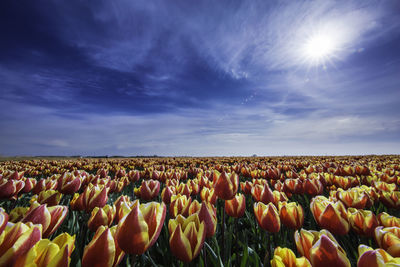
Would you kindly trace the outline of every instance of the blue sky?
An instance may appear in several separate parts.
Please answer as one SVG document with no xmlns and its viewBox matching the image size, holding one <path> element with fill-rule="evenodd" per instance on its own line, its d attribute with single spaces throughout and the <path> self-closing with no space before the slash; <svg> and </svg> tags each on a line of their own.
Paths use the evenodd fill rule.
<svg viewBox="0 0 400 267">
<path fill-rule="evenodd" d="M 391 154 L 400 152 L 400 1 L 190 1 L 186 0 L 168 1 L 42 1 L 33 1 L 2 1 L 0 5 L 0 123 L 0 155 L 181 155 L 200 156 L 223 155 L 302 155 Z M 322 48 L 309 45 L 322 36 L 323 56 L 316 56 L 314 50 Z"/>
</svg>

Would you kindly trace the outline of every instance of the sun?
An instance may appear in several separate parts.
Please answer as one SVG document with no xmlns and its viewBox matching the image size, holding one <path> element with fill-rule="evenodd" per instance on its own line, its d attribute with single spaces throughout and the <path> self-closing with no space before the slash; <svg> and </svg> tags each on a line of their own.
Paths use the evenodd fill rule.
<svg viewBox="0 0 400 267">
<path fill-rule="evenodd" d="M 310 36 L 306 39 L 304 44 L 302 48 L 302 53 L 305 60 L 312 65 L 325 65 L 326 62 L 331 60 L 335 55 L 338 49 L 338 41 L 334 35 L 326 33 L 317 33 Z"/>
</svg>

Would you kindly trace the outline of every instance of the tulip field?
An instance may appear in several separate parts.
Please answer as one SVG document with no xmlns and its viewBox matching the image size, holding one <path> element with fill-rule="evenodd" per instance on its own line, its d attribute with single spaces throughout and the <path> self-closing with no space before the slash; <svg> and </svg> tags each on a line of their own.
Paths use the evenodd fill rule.
<svg viewBox="0 0 400 267">
<path fill-rule="evenodd" d="M 100 158 L 29 159 L 0 161 L 0 266 L 235 266 L 400 266 L 400 156 L 389 156 L 241 157 L 185 158 Z"/>
</svg>

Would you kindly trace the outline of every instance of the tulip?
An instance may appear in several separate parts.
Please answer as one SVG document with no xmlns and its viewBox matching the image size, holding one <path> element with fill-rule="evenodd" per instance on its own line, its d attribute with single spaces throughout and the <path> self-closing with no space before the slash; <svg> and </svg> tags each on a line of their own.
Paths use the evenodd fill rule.
<svg viewBox="0 0 400 267">
<path fill-rule="evenodd" d="M 336 203 L 328 201 L 325 197 L 320 196 L 313 199 L 310 205 L 311 211 L 315 220 L 319 225 L 319 226 L 328 230 L 335 234 L 342 235 L 347 234 L 350 228 L 347 217 L 347 213 L 345 208 L 341 202 L 336 202 Z"/>
<path fill-rule="evenodd" d="M 104 226 L 110 226 L 113 222 L 116 211 L 115 206 L 106 205 L 102 208 L 96 207 L 92 210 L 91 215 L 88 221 L 88 227 L 91 231 L 96 232 L 97 228 L 103 225 Z"/>
<path fill-rule="evenodd" d="M 265 204 L 261 202 L 256 202 L 258 203 L 254 203 L 254 213 L 258 223 L 260 227 L 269 232 L 275 233 L 280 231 L 280 222 L 279 213 L 276 208 L 272 203 L 270 203 L 266 205 Z"/>
<path fill-rule="evenodd" d="M 16 260 L 30 250 L 30 248 L 36 244 L 41 238 L 41 232 L 42 230 L 40 225 L 34 225 L 30 223 L 26 224 L 19 222 L 15 224 L 10 223 L 6 226 L 0 238 L 0 266 L 13 266 Z"/>
<path fill-rule="evenodd" d="M 239 176 L 235 173 L 230 173 L 222 172 L 220 175 L 218 171 L 214 171 L 213 175 L 214 187 L 215 192 L 218 197 L 224 200 L 228 200 L 234 198 L 237 192 L 239 185 Z"/>
<path fill-rule="evenodd" d="M 303 256 L 310 260 L 310 251 L 312 247 L 320 238 L 323 234 L 329 238 L 335 243 L 339 246 L 336 240 L 332 234 L 327 230 L 325 229 L 320 230 L 322 231 L 306 230 L 302 229 L 299 231 L 297 230 L 294 235 L 295 243 L 296 243 L 297 251 Z"/>
<path fill-rule="evenodd" d="M 139 188 L 135 188 L 134 191 L 135 195 L 141 199 L 146 201 L 150 200 L 154 198 L 158 195 L 160 188 L 160 182 L 155 180 L 143 180 L 141 185 Z"/>
<path fill-rule="evenodd" d="M 42 204 L 35 207 L 35 205 L 31 207 L 31 209 L 27 212 L 22 220 L 25 224 L 27 222 L 31 222 L 35 224 L 41 224 L 43 231 L 43 237 L 48 237 L 55 231 L 59 228 L 66 217 L 68 210 L 68 206 L 57 206 L 49 207 L 48 208 L 46 204 Z"/>
<path fill-rule="evenodd" d="M 375 228 L 374 236 L 380 248 L 381 248 L 388 252 L 391 256 L 396 257 L 400 257 L 400 228 L 398 227 L 388 227 L 384 228 L 383 226 L 380 226 Z"/>
<path fill-rule="evenodd" d="M 353 208 L 349 208 L 347 211 L 348 213 L 348 217 L 350 224 L 352 228 L 357 234 L 365 236 L 372 237 L 374 233 L 375 228 L 378 226 L 378 221 L 376 218 L 375 214 L 368 210 L 358 210 Z"/>
<path fill-rule="evenodd" d="M 192 204 L 189 209 L 189 215 L 196 213 L 198 214 L 200 221 L 205 223 L 206 238 L 210 238 L 215 234 L 217 223 L 216 209 L 212 204 L 207 202 L 203 202 L 199 204 L 196 199 Z"/>
<path fill-rule="evenodd" d="M 37 182 L 37 180 L 33 178 L 26 178 L 24 181 L 25 184 L 23 189 L 22 190 L 23 193 L 28 193 L 36 186 Z"/>
<path fill-rule="evenodd" d="M 140 204 L 138 200 L 133 204 L 131 212 L 119 221 L 116 233 L 116 237 L 118 244 L 124 252 L 131 254 L 141 255 L 156 242 L 162 228 L 166 213 L 166 207 L 164 203 L 151 202 L 144 204 Z"/>
<path fill-rule="evenodd" d="M 104 185 L 98 185 L 92 186 L 94 185 L 90 184 L 89 185 L 82 194 L 82 204 L 86 211 L 88 212 L 92 211 L 95 207 L 104 207 L 107 202 L 108 198 L 108 194 L 109 188 Z"/>
<path fill-rule="evenodd" d="M 184 262 L 190 262 L 197 257 L 201 250 L 203 246 L 206 234 L 205 231 L 205 226 L 204 222 L 200 222 L 200 220 L 197 214 L 194 214 L 185 219 L 182 215 L 178 215 L 176 219 L 170 219 L 168 226 L 170 237 L 169 242 L 171 251 L 178 259 Z"/>
<path fill-rule="evenodd" d="M 171 200 L 171 197 L 176 194 L 176 189 L 173 187 L 167 186 L 162 190 L 161 197 L 162 201 L 166 204 L 170 204 Z"/>
<path fill-rule="evenodd" d="M 246 182 L 241 182 L 240 185 L 241 189 L 243 192 L 243 193 L 248 195 L 251 194 L 251 189 L 252 191 L 253 186 L 252 182 L 248 181 L 244 181 Z"/>
<path fill-rule="evenodd" d="M 311 267 L 311 265 L 309 261 L 305 257 L 297 258 L 293 251 L 291 249 L 278 247 L 274 249 L 274 255 L 272 260 L 271 261 L 271 266 L 274 267 Z"/>
<path fill-rule="evenodd" d="M 383 191 L 380 196 L 380 201 L 386 206 L 390 208 L 394 208 L 396 209 L 400 208 L 400 191 L 396 191 L 388 192 Z"/>
<path fill-rule="evenodd" d="M 76 210 L 81 211 L 85 209 L 83 202 L 83 198 L 84 196 L 83 194 L 75 193 L 72 199 L 71 201 L 70 199 L 70 207 L 72 210 Z"/>
<path fill-rule="evenodd" d="M 233 198 L 233 199 L 225 201 L 225 210 L 228 215 L 232 217 L 238 218 L 243 216 L 245 212 L 246 206 L 246 200 L 244 195 L 239 193 Z"/>
<path fill-rule="evenodd" d="M 395 227 L 400 227 L 400 218 L 390 215 L 385 212 L 379 213 L 377 217 L 380 224 L 381 225 L 385 227 L 392 227 L 397 226 Z"/>
<path fill-rule="evenodd" d="M 15 262 L 14 267 L 21 267 L 25 266 L 34 267 L 45 267 L 49 266 L 56 267 L 68 267 L 70 262 L 70 257 L 74 249 L 75 236 L 71 236 L 67 233 L 63 233 L 58 236 L 52 241 L 47 239 L 43 239 L 39 241 L 23 256 L 17 259 L 16 264 Z"/>
<path fill-rule="evenodd" d="M 29 207 L 15 207 L 9 214 L 9 221 L 15 223 L 21 220 L 25 215 L 29 209 Z"/>
<path fill-rule="evenodd" d="M 182 195 L 178 194 L 171 197 L 171 201 L 169 211 L 170 216 L 173 218 L 174 218 L 179 214 L 183 215 L 183 216 L 187 217 L 189 213 L 189 208 L 192 201 L 191 197 L 189 196 L 188 198 L 186 195 Z"/>
<path fill-rule="evenodd" d="M 299 179 L 286 179 L 284 182 L 284 191 L 287 192 L 294 194 L 299 194 L 303 193 L 303 184 L 301 180 Z"/>
<path fill-rule="evenodd" d="M 361 244 L 358 248 L 359 256 L 357 264 L 358 267 L 373 267 L 394 266 L 399 266 L 400 262 L 400 258 L 394 258 L 384 250 L 382 249 L 378 249 L 374 250 L 370 247 Z"/>
<path fill-rule="evenodd" d="M 323 190 L 323 186 L 321 182 L 317 179 L 305 179 L 303 183 L 303 189 L 306 194 L 313 196 L 322 194 Z"/>
<path fill-rule="evenodd" d="M 255 201 L 265 203 L 263 204 L 274 203 L 274 196 L 272 191 L 269 187 L 268 184 L 263 184 L 265 185 L 254 185 L 251 191 L 251 193 Z"/>
<path fill-rule="evenodd" d="M 212 189 L 205 187 L 201 190 L 200 194 L 201 200 L 207 202 L 211 203 L 211 204 L 215 205 L 216 202 L 218 198 L 216 194 L 214 189 L 212 188 L 210 188 Z"/>
<path fill-rule="evenodd" d="M 190 186 L 187 184 L 182 183 L 180 184 L 176 187 L 176 192 L 181 195 L 186 195 L 184 196 L 190 197 L 191 193 L 192 195 L 192 190 Z"/>
<path fill-rule="evenodd" d="M 73 194 L 77 192 L 80 189 L 82 182 L 81 178 L 78 176 L 73 175 L 75 174 L 69 173 L 64 173 L 58 180 L 58 191 L 59 191 L 64 194 Z"/>
<path fill-rule="evenodd" d="M 109 228 L 105 226 L 100 226 L 97 230 L 91 242 L 85 247 L 82 260 L 82 267 L 112 267 L 117 266 L 124 256 L 124 252 L 120 248 L 115 238 L 116 233 L 115 230 L 116 226 Z"/>
<path fill-rule="evenodd" d="M 32 203 L 35 201 L 36 201 L 41 204 L 46 204 L 49 206 L 53 206 L 58 205 L 62 197 L 62 194 L 57 191 L 53 190 L 47 190 L 45 191 L 41 191 L 39 194 L 32 197 L 30 202 Z"/>
<path fill-rule="evenodd" d="M 355 188 L 352 190 L 345 191 L 341 189 L 337 190 L 336 196 L 339 200 L 343 202 L 347 208 L 352 207 L 352 208 L 361 209 L 365 209 L 363 208 L 368 207 L 373 204 L 372 203 L 369 197 L 365 192 Z"/>
<path fill-rule="evenodd" d="M 9 218 L 8 214 L 7 214 L 3 208 L 0 208 L 0 236 L 1 234 L 5 228 L 8 222 Z"/>
<path fill-rule="evenodd" d="M 322 235 L 318 241 L 314 244 L 310 251 L 310 260 L 313 267 L 324 267 L 328 266 L 343 267 L 350 267 L 351 265 L 349 259 L 348 259 L 344 250 L 328 237 L 326 235 Z"/>
<path fill-rule="evenodd" d="M 114 201 L 115 211 L 115 221 L 118 222 L 126 215 L 130 212 L 130 207 L 132 204 L 130 197 L 123 195 L 121 195 L 121 196 L 117 198 L 118 199 Z M 128 212 L 121 211 L 125 209 Z"/>
<path fill-rule="evenodd" d="M 304 219 L 304 212 L 302 206 L 296 202 L 280 202 L 279 205 L 279 212 L 280 218 L 283 224 L 287 227 L 293 229 L 298 229 L 303 225 Z"/>
<path fill-rule="evenodd" d="M 55 190 L 57 186 L 57 181 L 49 179 L 40 179 L 36 184 L 36 186 L 32 189 L 32 193 L 35 194 L 39 194 L 41 191 L 54 189 Z"/>
<path fill-rule="evenodd" d="M 0 199 L 16 199 L 19 192 L 24 188 L 25 184 L 23 181 L 17 180 L 10 180 L 2 179 L 4 180 L 0 180 Z"/>
</svg>

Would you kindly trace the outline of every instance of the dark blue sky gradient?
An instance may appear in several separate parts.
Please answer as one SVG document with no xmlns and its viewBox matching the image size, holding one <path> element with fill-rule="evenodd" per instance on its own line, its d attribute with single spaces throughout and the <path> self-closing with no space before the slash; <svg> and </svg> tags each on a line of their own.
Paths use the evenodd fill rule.
<svg viewBox="0 0 400 267">
<path fill-rule="evenodd" d="M 175 1 L 38 1 L 1 1 L 0 6 L 0 121 L 4 128 L 0 133 L 0 155 L 189 155 L 194 156 L 233 155 L 377 154 L 400 153 L 400 5 L 398 1 Z M 320 30 L 338 43 L 333 54 L 314 65 L 304 54 L 304 44 L 312 34 Z"/>
</svg>

